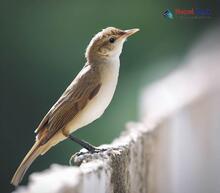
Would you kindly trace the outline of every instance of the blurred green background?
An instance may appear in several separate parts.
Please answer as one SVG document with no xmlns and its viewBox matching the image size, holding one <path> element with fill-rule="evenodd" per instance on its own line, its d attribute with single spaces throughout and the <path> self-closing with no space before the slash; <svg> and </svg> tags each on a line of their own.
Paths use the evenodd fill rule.
<svg viewBox="0 0 220 193">
<path fill-rule="evenodd" d="M 63 0 L 44 0 L 34 1 L 26 0 L 10 1 L 1 1 L 1 30 L 0 35 L 1 63 L 0 67 L 1 73 L 1 104 L 0 113 L 1 117 L 0 126 L 1 130 L 0 167 L 0 192 L 9 192 L 14 189 L 9 183 L 16 168 L 34 142 L 35 136 L 33 132 L 43 117 L 69 84 L 85 63 L 84 52 L 92 36 L 107 26 L 114 26 L 122 29 L 137 28 L 142 30 L 126 42 L 121 57 L 121 66 L 118 86 L 112 103 L 101 118 L 85 128 L 78 130 L 75 134 L 79 137 L 97 145 L 109 143 L 119 135 L 127 121 L 138 120 L 138 99 L 141 88 L 165 75 L 180 65 L 182 60 L 199 35 L 215 23 L 219 5 L 217 1 L 209 2 L 205 8 L 211 8 L 213 13 L 212 17 L 208 19 L 186 19 L 176 18 L 172 20 L 166 19 L 161 15 L 166 9 L 183 8 L 192 8 L 197 3 L 193 1 L 171 1 L 135 0 L 112 1 L 95 0 L 91 1 Z M 48 168 L 52 163 L 56 163 L 68 165 L 69 157 L 81 148 L 70 141 L 66 140 L 58 145 L 33 163 L 22 184 L 26 183 L 30 173 Z"/>
</svg>

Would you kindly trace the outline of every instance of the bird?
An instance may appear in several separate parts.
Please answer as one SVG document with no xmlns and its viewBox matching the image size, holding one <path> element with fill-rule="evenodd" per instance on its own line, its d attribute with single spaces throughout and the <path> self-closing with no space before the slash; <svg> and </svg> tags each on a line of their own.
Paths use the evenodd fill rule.
<svg viewBox="0 0 220 193">
<path fill-rule="evenodd" d="M 35 143 L 26 155 L 16 171 L 11 181 L 14 186 L 18 186 L 26 172 L 32 163 L 38 156 L 46 153 L 49 149 L 65 139 L 68 138 L 77 143 L 92 153 L 99 151 L 99 149 L 85 141 L 77 138 L 72 135 L 73 132 L 91 123 L 100 117 L 104 112 L 110 103 L 112 99 L 117 85 L 120 65 L 120 55 L 122 51 L 123 45 L 127 38 L 140 30 L 137 28 L 127 30 L 123 30 L 113 27 L 107 27 L 94 36 L 87 47 L 85 54 L 86 62 L 81 71 L 80 71 L 61 96 L 44 117 L 35 131 L 36 135 Z"/>
</svg>

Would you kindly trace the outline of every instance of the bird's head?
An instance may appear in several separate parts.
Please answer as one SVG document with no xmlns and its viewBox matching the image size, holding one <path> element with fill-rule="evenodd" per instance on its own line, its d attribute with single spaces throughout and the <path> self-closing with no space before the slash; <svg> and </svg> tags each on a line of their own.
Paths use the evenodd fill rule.
<svg viewBox="0 0 220 193">
<path fill-rule="evenodd" d="M 86 50 L 86 54 L 85 55 L 88 61 L 93 61 L 103 59 L 107 59 L 113 57 L 119 57 L 121 53 L 123 45 L 123 44 L 127 38 L 128 37 L 139 31 L 139 29 L 122 30 L 113 27 L 109 27 L 104 29 L 100 32 L 95 35 L 90 42 Z"/>
</svg>

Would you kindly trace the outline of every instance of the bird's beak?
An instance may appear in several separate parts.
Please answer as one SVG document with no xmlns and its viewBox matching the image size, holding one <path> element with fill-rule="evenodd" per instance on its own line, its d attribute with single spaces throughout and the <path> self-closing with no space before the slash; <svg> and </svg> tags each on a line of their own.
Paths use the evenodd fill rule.
<svg viewBox="0 0 220 193">
<path fill-rule="evenodd" d="M 137 28 L 133 29 L 131 29 L 123 31 L 126 33 L 122 36 L 125 37 L 126 37 L 126 38 L 134 34 L 140 30 Z"/>
</svg>

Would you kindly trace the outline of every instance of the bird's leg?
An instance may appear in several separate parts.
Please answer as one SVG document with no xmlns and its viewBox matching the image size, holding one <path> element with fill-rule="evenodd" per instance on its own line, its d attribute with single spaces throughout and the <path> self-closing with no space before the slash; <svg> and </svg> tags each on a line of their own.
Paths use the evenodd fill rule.
<svg viewBox="0 0 220 193">
<path fill-rule="evenodd" d="M 98 151 L 99 149 L 85 141 L 78 138 L 72 135 L 68 135 L 68 138 L 81 146 L 86 149 L 90 152 L 93 153 Z"/>
<path fill-rule="evenodd" d="M 85 152 L 81 151 L 76 153 L 70 158 L 69 163 L 72 166 L 77 165 L 79 166 L 82 162 L 85 159 L 89 158 L 92 155 L 87 153 L 89 152 L 93 154 L 94 153 L 96 153 L 103 152 L 107 150 L 106 148 L 101 148 L 101 149 L 94 146 L 85 141 L 78 138 L 70 134 L 66 137 L 72 141 L 73 141 L 78 144 L 84 148 L 88 150 L 88 152 Z M 81 157 L 82 156 L 84 157 Z"/>
</svg>

